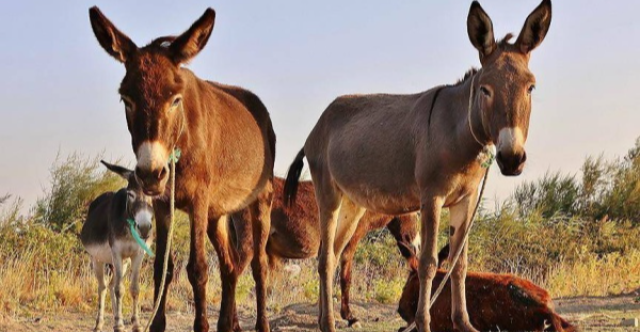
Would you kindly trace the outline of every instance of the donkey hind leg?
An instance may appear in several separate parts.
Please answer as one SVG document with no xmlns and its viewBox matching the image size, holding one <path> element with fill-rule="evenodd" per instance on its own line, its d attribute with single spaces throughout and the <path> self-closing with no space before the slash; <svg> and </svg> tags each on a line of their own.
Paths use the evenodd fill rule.
<svg viewBox="0 0 640 332">
<path fill-rule="evenodd" d="M 465 245 L 455 267 L 449 267 L 453 269 L 451 276 L 451 301 L 452 305 L 451 318 L 455 329 L 459 331 L 468 332 L 478 332 L 470 323 L 466 304 L 465 287 L 465 283 L 467 268 L 467 249 L 468 245 Z M 450 208 L 451 216 L 450 245 L 449 259 L 448 260 L 451 264 L 455 255 L 463 244 L 465 230 L 468 225 L 475 206 L 474 205 L 477 199 L 477 195 L 475 193 L 466 197 L 460 202 Z"/>
<path fill-rule="evenodd" d="M 170 220 L 169 208 L 168 203 L 157 200 L 154 203 L 154 212 L 156 219 L 156 255 L 154 261 L 154 303 L 158 297 L 160 290 L 160 285 L 162 277 L 164 259 L 167 249 L 168 231 Z M 164 332 L 166 325 L 165 307 L 168 289 L 173 277 L 174 268 L 173 255 L 169 255 L 168 265 L 166 273 L 166 280 L 163 291 L 163 295 L 160 301 L 159 308 L 150 328 L 151 332 Z"/>
<path fill-rule="evenodd" d="M 228 216 L 210 218 L 207 233 L 210 241 L 214 247 L 218 256 L 222 286 L 222 298 L 220 310 L 220 314 L 217 327 L 217 331 L 232 331 L 236 332 L 241 331 L 237 316 L 235 298 L 235 291 L 238 278 L 242 271 L 239 267 L 238 258 L 230 240 Z"/>
<path fill-rule="evenodd" d="M 349 327 L 360 328 L 361 326 L 359 320 L 353 314 L 350 308 L 350 298 L 351 276 L 353 259 L 358 243 L 366 234 L 366 230 L 357 227 L 356 230 L 340 256 L 340 276 L 341 298 L 341 307 L 340 314 L 343 319 L 347 320 Z"/>
<path fill-rule="evenodd" d="M 139 318 L 139 276 L 142 263 L 144 256 L 144 252 L 140 251 L 140 253 L 132 259 L 132 269 L 130 287 L 130 291 L 132 299 L 132 316 L 131 320 L 133 332 L 140 332 L 141 328 Z"/>
<path fill-rule="evenodd" d="M 107 282 L 105 278 L 105 264 L 97 261 L 93 259 L 92 263 L 94 270 L 95 275 L 97 279 L 98 285 L 98 311 L 96 319 L 96 324 L 94 330 L 96 332 L 102 331 L 103 326 L 104 322 L 104 312 L 105 300 L 107 289 Z"/>
<path fill-rule="evenodd" d="M 334 246 L 337 227 L 338 211 L 340 207 L 342 193 L 336 187 L 325 171 L 315 169 L 314 164 L 310 161 L 309 165 L 315 189 L 318 206 L 320 225 L 321 239 L 321 243 L 319 252 L 318 271 L 320 279 L 319 300 L 319 311 L 318 324 L 322 332 L 335 332 L 335 321 L 332 302 L 333 292 L 333 279 L 335 271 L 336 260 Z"/>
<path fill-rule="evenodd" d="M 267 286 L 269 270 L 266 248 L 271 224 L 271 210 L 273 195 L 273 185 L 270 180 L 265 186 L 255 202 L 250 205 L 251 211 L 252 229 L 254 248 L 254 255 L 251 263 L 253 275 L 256 285 L 257 314 L 256 325 L 256 331 L 261 332 L 269 332 L 270 328 L 267 313 L 266 303 L 267 295 Z"/>
<path fill-rule="evenodd" d="M 429 310 L 431 298 L 432 283 L 437 271 L 437 253 L 436 249 L 437 243 L 437 236 L 439 223 L 443 200 L 428 194 L 423 195 L 421 206 L 421 237 L 422 241 L 419 262 L 418 272 L 420 284 L 419 299 L 417 308 L 415 321 L 419 332 L 430 332 L 430 315 Z"/>
<path fill-rule="evenodd" d="M 241 275 L 253 259 L 254 250 L 252 229 L 251 208 L 246 208 L 238 212 L 234 213 L 231 217 L 232 221 L 230 225 L 229 232 L 230 239 L 233 244 L 233 248 L 237 251 L 238 260 L 236 266 L 237 274 Z"/>
<path fill-rule="evenodd" d="M 195 311 L 194 328 L 194 332 L 209 332 L 209 326 L 207 314 L 207 303 L 206 288 L 208 280 L 208 267 L 206 253 L 206 242 L 209 221 L 208 218 L 208 208 L 206 204 L 199 204 L 195 201 L 190 218 L 190 251 L 189 260 L 186 268 L 188 277 L 193 290 Z"/>
<path fill-rule="evenodd" d="M 123 277 L 126 272 L 128 264 L 128 260 L 123 259 L 119 252 L 115 251 L 112 251 L 112 259 L 114 270 L 111 282 L 112 298 L 112 306 L 114 318 L 114 332 L 124 332 L 124 326 L 122 310 L 122 298 L 124 294 Z"/>
</svg>

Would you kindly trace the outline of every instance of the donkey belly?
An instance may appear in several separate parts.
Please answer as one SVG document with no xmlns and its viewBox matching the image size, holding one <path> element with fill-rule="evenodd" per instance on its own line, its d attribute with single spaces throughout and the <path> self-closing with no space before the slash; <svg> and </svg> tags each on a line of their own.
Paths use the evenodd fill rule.
<svg viewBox="0 0 640 332">
<path fill-rule="evenodd" d="M 85 245 L 86 251 L 92 256 L 94 260 L 100 263 L 113 264 L 113 258 L 112 253 L 115 249 L 123 259 L 129 259 L 135 257 L 140 254 L 142 250 L 138 244 L 132 239 L 124 239 L 122 240 L 116 240 L 113 247 L 110 246 L 109 241 Z M 151 245 L 151 238 L 145 241 L 147 245 Z"/>
<path fill-rule="evenodd" d="M 384 132 L 378 135 L 372 134 L 360 136 L 356 141 L 351 134 L 333 136 L 327 152 L 331 175 L 340 189 L 359 205 L 375 212 L 394 215 L 417 211 L 420 205 L 420 199 L 419 190 L 415 178 L 415 161 L 413 153 L 403 140 L 391 140 L 383 143 Z"/>
<path fill-rule="evenodd" d="M 102 242 L 104 243 L 99 243 L 89 244 L 85 246 L 86 251 L 91 255 L 94 260 L 100 263 L 112 264 L 112 251 L 108 241 Z"/>
<path fill-rule="evenodd" d="M 392 215 L 398 215 L 418 211 L 420 204 L 419 195 L 410 192 L 394 191 L 392 190 L 388 191 L 383 188 L 378 188 L 374 187 L 369 183 L 364 183 L 356 189 L 348 188 L 340 188 L 352 201 L 368 210 L 380 213 Z"/>
</svg>

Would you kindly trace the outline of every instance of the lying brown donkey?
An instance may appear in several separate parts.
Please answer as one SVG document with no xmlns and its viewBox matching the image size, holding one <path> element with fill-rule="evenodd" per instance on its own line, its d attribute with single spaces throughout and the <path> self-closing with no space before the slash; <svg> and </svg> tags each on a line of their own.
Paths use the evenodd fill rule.
<svg viewBox="0 0 640 332">
<path fill-rule="evenodd" d="M 508 274 L 501 274 L 468 272 L 466 280 L 467 298 L 467 305 L 470 320 L 474 327 L 482 331 L 547 331 L 570 332 L 578 330 L 554 311 L 551 299 L 546 290 L 525 279 Z M 418 302 L 419 281 L 417 273 L 417 266 L 413 266 L 403 290 L 398 309 L 400 315 L 409 325 L 414 321 Z M 449 282 L 445 287 L 442 295 L 436 301 L 431 309 L 431 319 L 430 326 L 433 331 L 455 331 L 451 319 L 451 288 Z M 439 286 L 446 272 L 440 268 L 434 278 L 433 290 Z M 443 257 L 448 256 L 448 244 L 438 256 Z"/>
<path fill-rule="evenodd" d="M 314 189 L 311 181 L 300 182 L 297 203 L 290 208 L 285 207 L 283 200 L 283 193 L 284 179 L 274 177 L 274 197 L 271 215 L 271 230 L 267 246 L 267 253 L 272 269 L 280 265 L 282 259 L 303 259 L 317 256 L 320 245 L 320 226 Z M 420 241 L 418 234 L 417 221 L 413 214 L 394 216 L 367 212 L 360 221 L 356 230 L 346 247 L 340 261 L 340 280 L 342 294 L 341 301 L 341 317 L 348 321 L 350 327 L 359 321 L 352 313 L 349 306 L 352 262 L 359 241 L 370 231 L 386 227 L 395 238 L 402 254 L 409 262 L 410 266 L 416 266 L 417 262 L 415 253 Z M 232 216 L 233 228 L 236 232 L 241 261 L 239 265 L 243 270 L 252 258 L 253 248 L 250 224 L 245 221 L 246 216 L 238 214 Z"/>
</svg>

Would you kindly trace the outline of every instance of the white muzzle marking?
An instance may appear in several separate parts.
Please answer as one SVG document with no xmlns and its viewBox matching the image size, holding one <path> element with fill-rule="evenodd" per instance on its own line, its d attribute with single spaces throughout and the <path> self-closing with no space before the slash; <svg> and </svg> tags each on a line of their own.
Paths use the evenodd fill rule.
<svg viewBox="0 0 640 332">
<path fill-rule="evenodd" d="M 517 127 L 508 127 L 500 130 L 498 139 L 497 150 L 504 153 L 510 152 L 521 151 L 524 145 L 524 137 L 521 129 Z"/>
<path fill-rule="evenodd" d="M 164 145 L 157 141 L 145 141 L 140 145 L 136 154 L 137 160 L 137 167 L 147 170 L 159 169 L 160 168 L 165 167 L 168 161 L 168 150 Z"/>
<path fill-rule="evenodd" d="M 135 213 L 134 219 L 137 225 L 140 227 L 140 226 L 145 227 L 151 227 L 153 214 L 150 210 L 146 209 L 143 209 Z"/>
</svg>

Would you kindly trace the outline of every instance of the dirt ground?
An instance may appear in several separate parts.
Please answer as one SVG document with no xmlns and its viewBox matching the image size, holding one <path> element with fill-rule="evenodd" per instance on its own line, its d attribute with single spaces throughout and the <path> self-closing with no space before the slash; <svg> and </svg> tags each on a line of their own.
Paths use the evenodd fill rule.
<svg viewBox="0 0 640 332">
<path fill-rule="evenodd" d="M 640 331 L 640 328 L 623 327 L 621 323 L 624 318 L 640 317 L 640 304 L 636 301 L 638 297 L 632 295 L 612 297 L 585 297 L 555 300 L 556 310 L 586 332 L 607 331 Z M 52 331 L 93 331 L 94 316 L 72 312 L 29 317 L 0 317 L 0 332 Z M 363 325 L 358 331 L 375 332 L 394 332 L 405 325 L 401 318 L 396 314 L 396 306 L 376 304 L 354 303 L 353 308 L 357 316 L 362 319 Z M 295 304 L 283 308 L 278 314 L 272 315 L 271 326 L 273 331 L 296 331 L 305 332 L 316 331 L 317 304 Z M 191 331 L 193 317 L 191 313 L 169 312 L 167 332 Z M 248 310 L 240 317 L 243 330 L 253 331 L 254 318 Z M 210 324 L 214 330 L 216 319 L 217 307 L 211 306 Z M 345 322 L 338 320 L 339 331 L 357 331 L 346 327 Z M 105 314 L 105 327 L 111 327 L 111 315 Z"/>
</svg>

